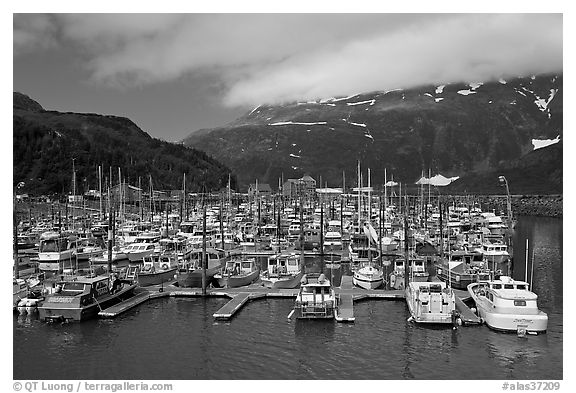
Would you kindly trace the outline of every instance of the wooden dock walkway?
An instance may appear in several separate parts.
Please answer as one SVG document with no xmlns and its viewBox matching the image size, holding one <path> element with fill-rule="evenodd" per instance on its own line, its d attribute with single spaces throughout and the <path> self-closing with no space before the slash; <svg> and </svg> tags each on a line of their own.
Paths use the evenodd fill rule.
<svg viewBox="0 0 576 393">
<path fill-rule="evenodd" d="M 230 320 L 237 314 L 248 301 L 264 298 L 295 298 L 300 289 L 270 289 L 256 283 L 246 287 L 236 288 L 211 288 L 206 291 L 206 297 L 227 297 L 231 300 L 212 315 L 216 320 Z M 354 287 L 351 276 L 342 276 L 341 285 L 334 288 L 335 293 L 339 300 L 339 306 L 334 318 L 339 322 L 355 322 L 354 309 L 354 302 L 366 299 L 400 300 L 405 298 L 404 290 L 385 290 L 381 289 L 371 290 L 366 290 Z M 203 297 L 201 288 L 181 288 L 169 284 L 136 288 L 136 293 L 133 297 L 100 312 L 99 316 L 103 318 L 113 318 L 151 299 L 166 297 Z M 467 297 L 467 291 L 456 291 L 457 308 L 464 324 L 479 324 L 480 320 L 463 302 Z"/>
<path fill-rule="evenodd" d="M 132 297 L 117 304 L 99 312 L 98 315 L 103 318 L 113 318 L 121 314 L 126 311 L 131 309 L 137 306 L 150 299 L 150 292 L 140 292 Z"/>
<path fill-rule="evenodd" d="M 342 276 L 341 282 L 340 289 L 336 295 L 339 298 L 338 307 L 336 311 L 335 316 L 336 321 L 341 322 L 354 322 L 355 320 L 353 306 L 353 295 L 352 291 L 353 289 L 352 276 Z"/>
<path fill-rule="evenodd" d="M 220 309 L 215 313 L 213 315 L 214 318 L 219 319 L 230 319 L 250 298 L 252 294 L 244 292 L 234 295 L 234 297 Z"/>
</svg>

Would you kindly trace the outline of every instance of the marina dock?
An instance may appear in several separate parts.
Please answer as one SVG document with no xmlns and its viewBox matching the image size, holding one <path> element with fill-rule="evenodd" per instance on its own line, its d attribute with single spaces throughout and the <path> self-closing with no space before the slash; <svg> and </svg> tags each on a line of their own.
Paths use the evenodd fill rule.
<svg viewBox="0 0 576 393">
<path fill-rule="evenodd" d="M 207 289 L 205 297 L 227 297 L 231 299 L 212 316 L 218 320 L 230 320 L 239 312 L 246 303 L 253 300 L 268 298 L 295 298 L 298 293 L 299 289 L 270 289 L 257 284 L 252 284 L 251 286 L 238 288 L 215 288 Z M 374 299 L 393 300 L 402 300 L 406 297 L 403 290 L 385 290 L 381 289 L 365 290 L 353 286 L 351 276 L 343 276 L 340 287 L 334 287 L 335 292 L 339 299 L 339 305 L 335 319 L 339 322 L 355 322 L 354 301 Z M 162 286 L 158 285 L 138 289 L 133 297 L 101 311 L 98 315 L 102 318 L 114 318 L 126 312 L 151 299 L 167 297 L 203 297 L 201 288 L 181 288 L 166 284 Z M 457 305 L 464 324 L 474 324 L 481 322 L 457 295 Z M 464 296 L 467 292 L 461 291 L 458 295 Z"/>
<path fill-rule="evenodd" d="M 353 294 L 352 292 L 353 288 L 352 277 L 348 276 L 343 276 L 342 279 L 339 293 L 336 294 L 339 298 L 339 302 L 338 307 L 336 311 L 335 318 L 338 322 L 354 322 L 355 320 L 353 309 Z"/>
</svg>

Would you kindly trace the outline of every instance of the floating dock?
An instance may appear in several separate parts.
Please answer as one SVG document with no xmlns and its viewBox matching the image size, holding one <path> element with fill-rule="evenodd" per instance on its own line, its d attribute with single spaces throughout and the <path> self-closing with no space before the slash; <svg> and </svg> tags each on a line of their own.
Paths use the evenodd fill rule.
<svg viewBox="0 0 576 393">
<path fill-rule="evenodd" d="M 98 315 L 103 318 L 113 318 L 121 314 L 126 311 L 131 309 L 141 304 L 150 299 L 150 292 L 140 292 L 132 297 L 117 304 L 99 312 Z"/>
<path fill-rule="evenodd" d="M 340 290 L 337 296 L 339 298 L 338 307 L 336 311 L 335 317 L 336 321 L 341 322 L 354 322 L 355 320 L 353 309 L 353 295 L 352 290 L 354 289 L 351 276 L 343 276 L 341 281 Z"/>
<path fill-rule="evenodd" d="M 227 297 L 231 299 L 212 316 L 218 320 L 231 320 L 242 308 L 248 301 L 264 298 L 295 298 L 300 289 L 270 289 L 258 284 L 253 284 L 247 287 L 235 288 L 215 288 L 207 289 L 205 297 Z M 401 300 L 405 298 L 404 290 L 385 290 L 381 289 L 367 290 L 358 288 L 353 285 L 351 276 L 342 276 L 341 286 L 334 288 L 336 295 L 339 299 L 339 305 L 335 315 L 336 322 L 355 322 L 353 302 L 368 299 Z M 198 288 L 181 288 L 168 284 L 137 288 L 134 296 L 104 310 L 100 311 L 98 315 L 102 318 L 114 318 L 151 299 L 166 297 L 203 297 L 202 290 Z M 480 320 L 463 301 L 469 297 L 467 291 L 456 291 L 456 306 L 464 325 L 481 324 Z"/>
</svg>

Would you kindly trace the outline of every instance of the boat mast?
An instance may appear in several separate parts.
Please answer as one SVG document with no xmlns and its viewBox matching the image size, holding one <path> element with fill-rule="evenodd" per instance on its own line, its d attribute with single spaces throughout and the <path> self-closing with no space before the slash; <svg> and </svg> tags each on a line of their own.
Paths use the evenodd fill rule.
<svg viewBox="0 0 576 393">
<path fill-rule="evenodd" d="M 184 221 L 184 217 L 185 215 L 187 220 L 187 214 L 186 195 L 186 174 L 184 171 L 183 178 L 183 203 L 182 201 L 183 212 L 181 215 L 180 220 L 181 222 Z"/>
<path fill-rule="evenodd" d="M 102 168 L 100 164 L 98 167 L 99 187 L 99 218 L 101 221 L 103 217 L 102 212 L 103 205 L 102 192 Z"/>
<path fill-rule="evenodd" d="M 361 193 L 360 195 L 361 187 L 361 178 L 360 165 L 360 161 L 358 160 L 357 176 L 358 186 L 358 230 L 360 233 L 361 227 Z"/>
<path fill-rule="evenodd" d="M 202 296 L 206 296 L 207 279 L 206 268 L 206 205 L 203 200 L 203 221 L 202 254 L 202 258 L 201 262 L 202 266 Z"/>
<path fill-rule="evenodd" d="M 407 214 L 404 214 L 404 251 L 405 255 L 404 274 L 404 289 L 408 288 L 409 282 L 409 261 L 408 240 L 408 231 L 407 218 Z"/>
</svg>

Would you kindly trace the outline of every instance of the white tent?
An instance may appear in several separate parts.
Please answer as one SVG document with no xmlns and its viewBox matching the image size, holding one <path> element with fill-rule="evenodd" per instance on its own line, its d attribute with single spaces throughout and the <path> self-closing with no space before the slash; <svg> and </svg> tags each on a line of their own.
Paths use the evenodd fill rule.
<svg viewBox="0 0 576 393">
<path fill-rule="evenodd" d="M 459 179 L 459 176 L 448 178 L 440 174 L 439 174 L 429 178 L 423 177 L 416 182 L 415 184 L 420 185 L 425 185 L 430 184 L 434 186 L 445 186 L 458 179 Z"/>
</svg>

